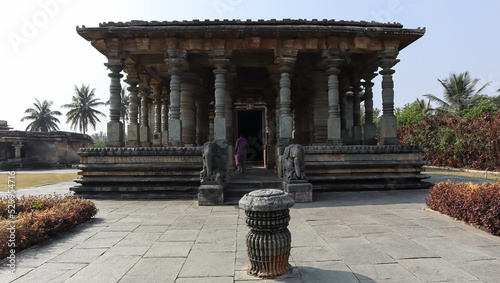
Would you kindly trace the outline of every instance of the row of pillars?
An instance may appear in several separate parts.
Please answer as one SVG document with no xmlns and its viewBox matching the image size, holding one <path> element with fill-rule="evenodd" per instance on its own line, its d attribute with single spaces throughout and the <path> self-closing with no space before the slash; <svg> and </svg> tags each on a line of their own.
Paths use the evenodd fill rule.
<svg viewBox="0 0 500 283">
<path fill-rule="evenodd" d="M 169 65 L 170 83 L 170 93 L 167 99 L 166 90 L 162 92 L 160 84 L 152 86 L 155 111 L 153 145 L 182 146 L 195 143 L 193 137 L 202 126 L 197 123 L 194 113 L 199 113 L 198 117 L 207 116 L 206 113 L 201 113 L 203 106 L 195 102 L 188 84 L 181 83 L 182 73 L 181 67 L 185 62 L 186 50 L 171 49 L 165 53 L 165 62 Z M 280 68 L 278 106 L 276 110 L 277 122 L 277 134 L 279 146 L 292 143 L 294 123 L 291 108 L 291 75 L 296 59 L 297 49 L 281 49 L 275 51 L 275 62 Z M 342 146 L 346 133 L 342 133 L 341 105 L 339 83 L 340 66 L 345 61 L 337 49 L 323 51 L 323 62 L 327 68 L 325 72 L 328 78 L 327 89 L 328 104 L 327 133 L 327 144 Z M 149 101 L 149 94 L 144 87 L 138 89 L 139 77 L 129 68 L 127 81 L 130 94 L 130 123 L 128 127 L 128 146 L 149 146 Z M 381 66 L 383 113 L 381 120 L 381 136 L 380 145 L 397 145 L 397 122 L 394 113 L 393 66 L 400 60 L 396 59 L 397 52 L 391 50 L 380 53 L 379 65 Z M 213 127 L 213 137 L 208 137 L 212 140 L 226 143 L 228 139 L 228 125 L 231 115 L 226 116 L 227 101 L 225 78 L 229 61 L 223 49 L 212 52 L 215 80 L 215 93 Z M 123 137 L 123 128 L 120 121 L 121 97 L 120 72 L 124 69 L 123 60 L 108 59 L 107 66 L 111 72 L 110 99 L 110 121 L 108 125 L 108 137 L 107 146 L 117 147 L 124 146 Z M 373 122 L 373 96 L 371 79 L 376 75 L 372 72 L 365 75 L 363 85 L 365 89 L 365 144 L 375 144 L 375 126 Z M 351 135 L 355 141 L 361 140 L 361 128 L 359 118 L 359 93 L 353 95 L 353 131 Z M 138 93 L 140 97 L 141 120 L 139 125 L 138 120 L 139 99 Z M 181 111 L 187 117 L 182 117 Z"/>
<path fill-rule="evenodd" d="M 215 90 L 215 98 L 213 116 L 210 118 L 209 107 L 209 101 L 198 100 L 194 99 L 195 92 L 202 91 L 195 77 L 193 81 L 182 82 L 187 76 L 180 70 L 185 61 L 185 51 L 176 49 L 166 51 L 165 62 L 169 65 L 170 83 L 170 92 L 167 97 L 167 90 L 159 83 L 152 85 L 153 95 L 151 96 L 146 85 L 137 86 L 140 82 L 139 76 L 133 66 L 128 66 L 128 75 L 126 81 L 129 85 L 128 89 L 130 94 L 130 107 L 127 146 L 188 146 L 199 145 L 208 140 L 213 140 L 225 143 L 230 135 L 232 123 L 232 115 L 226 116 L 227 111 L 231 112 L 231 99 L 226 99 L 225 66 L 229 60 L 221 56 L 214 58 Z M 111 79 L 110 92 L 110 121 L 108 125 L 108 134 L 107 146 L 116 147 L 124 146 L 122 125 L 120 121 L 119 110 L 121 106 L 120 94 L 121 90 L 120 79 L 123 75 L 119 73 L 124 69 L 123 61 L 105 64 L 112 73 L 108 74 Z M 150 96 L 153 100 L 154 110 L 154 131 L 152 140 L 150 139 L 149 118 L 149 104 Z M 137 121 L 140 113 L 140 122 Z"/>
</svg>

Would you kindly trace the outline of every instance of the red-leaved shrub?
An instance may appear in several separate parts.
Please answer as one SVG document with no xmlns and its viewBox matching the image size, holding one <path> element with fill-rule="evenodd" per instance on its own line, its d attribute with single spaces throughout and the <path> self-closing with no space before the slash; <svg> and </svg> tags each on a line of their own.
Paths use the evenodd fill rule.
<svg viewBox="0 0 500 283">
<path fill-rule="evenodd" d="M 482 184 L 441 182 L 435 185 L 430 189 L 428 198 L 426 198 L 426 205 L 432 209 L 453 217 L 457 219 L 473 225 L 498 236 L 500 235 L 500 182 L 495 183 L 487 182 Z"/>
<path fill-rule="evenodd" d="M 56 234 L 70 229 L 75 226 L 88 220 L 97 214 L 97 209 L 94 203 L 89 200 L 67 196 L 54 195 L 48 197 L 34 196 L 15 198 L 15 216 L 10 220 L 8 211 L 14 208 L 9 205 L 8 198 L 4 198 L 0 199 L 0 259 L 8 256 L 13 247 L 9 247 L 8 240 L 12 237 L 10 228 L 14 222 L 15 230 L 15 250 L 18 252 L 28 247 L 41 242 Z"/>
<path fill-rule="evenodd" d="M 500 115 L 493 116 L 489 113 L 484 113 L 481 118 L 476 119 L 455 117 L 445 118 L 436 117 L 426 118 L 421 122 L 398 129 L 399 145 L 419 145 L 423 147 L 424 152 L 423 159 L 431 162 L 432 165 L 495 171 L 500 171 Z"/>
</svg>

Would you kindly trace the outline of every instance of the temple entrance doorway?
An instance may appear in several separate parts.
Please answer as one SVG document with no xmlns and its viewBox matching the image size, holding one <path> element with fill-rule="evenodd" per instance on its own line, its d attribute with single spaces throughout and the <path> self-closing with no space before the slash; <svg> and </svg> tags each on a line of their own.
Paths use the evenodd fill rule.
<svg viewBox="0 0 500 283">
<path fill-rule="evenodd" d="M 250 164 L 263 164 L 264 160 L 264 150 L 265 140 L 264 142 L 265 133 L 263 124 L 264 118 L 264 110 L 242 110 L 237 112 L 238 128 L 238 139 L 240 135 L 241 135 L 247 139 L 249 143 L 249 147 L 247 155 L 247 162 Z"/>
</svg>

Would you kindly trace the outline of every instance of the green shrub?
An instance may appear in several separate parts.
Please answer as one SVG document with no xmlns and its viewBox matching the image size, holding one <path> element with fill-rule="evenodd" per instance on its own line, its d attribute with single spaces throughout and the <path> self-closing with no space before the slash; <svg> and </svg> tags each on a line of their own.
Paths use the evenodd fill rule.
<svg viewBox="0 0 500 283">
<path fill-rule="evenodd" d="M 430 208 L 480 228 L 495 235 L 500 236 L 500 182 L 494 183 L 486 182 L 481 185 L 469 183 L 460 183 L 442 182 L 434 185 L 430 190 L 428 199 L 426 197 L 426 204 Z"/>
<path fill-rule="evenodd" d="M 70 196 L 53 195 L 47 197 L 35 196 L 15 198 L 15 208 L 16 214 L 14 218 L 10 220 L 8 212 L 13 207 L 9 207 L 8 197 L 0 199 L 0 259 L 9 255 L 12 248 L 8 246 L 8 240 L 11 235 L 9 228 L 15 220 L 15 245 L 16 253 L 35 244 L 42 242 L 52 236 L 61 232 L 69 230 L 75 226 L 88 220 L 97 214 L 97 209 L 92 201 Z"/>
</svg>

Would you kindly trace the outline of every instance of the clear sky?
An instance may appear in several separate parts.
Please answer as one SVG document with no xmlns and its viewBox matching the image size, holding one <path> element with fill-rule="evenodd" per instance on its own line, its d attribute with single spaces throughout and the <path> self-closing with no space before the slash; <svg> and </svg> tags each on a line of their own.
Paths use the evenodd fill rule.
<svg viewBox="0 0 500 283">
<path fill-rule="evenodd" d="M 499 95 L 495 91 L 500 88 L 500 14 L 500 1 L 428 0 L 326 0 L 322 1 L 308 0 L 187 0 L 180 1 L 162 0 L 153 1 L 141 0 L 136 1 L 76 0 L 5 0 L 1 2 L 0 21 L 0 48 L 2 56 L 1 81 L 0 120 L 5 120 L 17 130 L 24 130 L 29 122 L 20 122 L 25 110 L 37 99 L 54 101 L 53 110 L 58 110 L 65 114 L 68 110 L 59 108 L 63 104 L 70 103 L 76 85 L 87 84 L 96 89 L 96 95 L 104 101 L 109 99 L 109 80 L 105 66 L 105 57 L 76 33 L 75 26 L 96 27 L 100 22 L 141 20 L 244 19 L 281 19 L 285 18 L 355 20 L 390 22 L 400 22 L 406 28 L 427 27 L 427 32 L 423 37 L 403 50 L 399 54 L 400 63 L 395 66 L 395 106 L 400 107 L 428 93 L 442 96 L 442 88 L 437 79 L 444 79 L 452 72 L 470 71 L 472 77 L 481 79 L 480 83 L 493 82 L 484 92 L 491 96 Z M 380 80 L 375 79 L 374 100 L 375 107 L 381 108 Z M 61 116 L 60 130 L 70 130 L 65 117 Z M 105 131 L 108 119 L 104 118 L 96 131 Z M 104 106 L 101 111 L 110 114 Z"/>
</svg>

